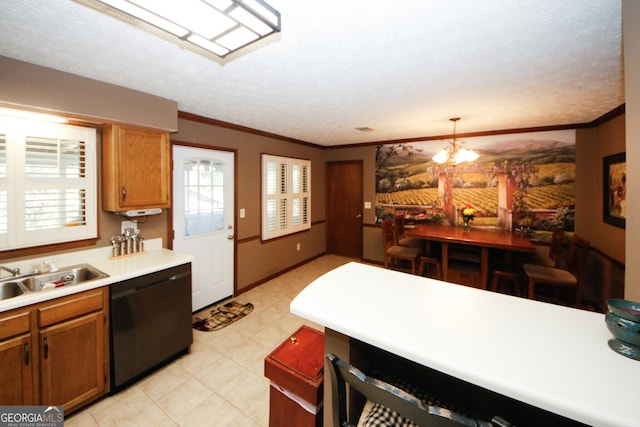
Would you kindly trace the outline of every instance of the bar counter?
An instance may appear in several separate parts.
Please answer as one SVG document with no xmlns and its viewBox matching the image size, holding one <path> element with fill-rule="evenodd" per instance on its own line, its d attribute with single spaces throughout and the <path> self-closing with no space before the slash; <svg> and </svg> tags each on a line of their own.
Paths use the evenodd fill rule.
<svg viewBox="0 0 640 427">
<path fill-rule="evenodd" d="M 378 267 L 352 262 L 323 275 L 308 286 L 292 302 L 290 308 L 293 314 L 325 326 L 326 330 L 358 340 L 445 374 L 552 413 L 590 425 L 601 426 L 631 426 L 640 424 L 640 414 L 637 409 L 637 386 L 640 382 L 640 362 L 622 356 L 609 349 L 607 342 L 611 337 L 604 320 L 604 315 L 506 295 L 397 272 Z M 325 394 L 325 406 L 330 399 Z"/>
</svg>

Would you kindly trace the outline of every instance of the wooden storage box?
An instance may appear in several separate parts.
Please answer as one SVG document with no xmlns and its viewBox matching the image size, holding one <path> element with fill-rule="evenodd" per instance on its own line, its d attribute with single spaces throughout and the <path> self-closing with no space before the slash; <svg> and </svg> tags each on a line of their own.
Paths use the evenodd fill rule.
<svg viewBox="0 0 640 427">
<path fill-rule="evenodd" d="M 460 284 L 476 288 L 483 288 L 481 272 L 468 269 L 451 268 L 451 266 L 448 271 L 447 277 L 447 281 L 453 283 Z"/>
<path fill-rule="evenodd" d="M 302 326 L 268 355 L 265 359 L 265 376 L 271 380 L 269 425 L 273 427 L 282 426 L 322 426 L 323 375 L 324 357 L 324 334 L 306 326 Z"/>
</svg>

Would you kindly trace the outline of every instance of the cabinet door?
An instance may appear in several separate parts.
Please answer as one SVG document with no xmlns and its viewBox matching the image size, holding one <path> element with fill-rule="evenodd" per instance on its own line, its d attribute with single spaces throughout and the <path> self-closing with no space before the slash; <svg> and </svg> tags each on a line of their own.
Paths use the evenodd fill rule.
<svg viewBox="0 0 640 427">
<path fill-rule="evenodd" d="M 149 208 L 167 208 L 171 207 L 170 186 L 171 181 L 170 158 L 170 142 L 168 133 L 157 131 L 118 126 L 108 126 L 103 129 L 102 151 L 103 209 L 109 211 L 116 212 Z"/>
<path fill-rule="evenodd" d="M 41 405 L 64 405 L 66 413 L 102 395 L 106 390 L 104 339 L 104 315 L 102 311 L 93 313 L 43 329 L 39 332 L 41 388 Z"/>
<path fill-rule="evenodd" d="M 122 199 L 121 204 L 122 208 L 165 207 L 170 207 L 169 191 L 170 187 L 170 149 L 168 137 L 166 133 L 155 132 L 125 128 L 118 128 L 118 142 L 119 174 L 121 185 L 124 190 L 121 189 Z"/>
<path fill-rule="evenodd" d="M 33 369 L 32 334 L 27 334 L 22 336 L 17 337 L 0 342 L 0 405 L 32 405 L 36 404 L 34 393 L 33 378 Z"/>
</svg>

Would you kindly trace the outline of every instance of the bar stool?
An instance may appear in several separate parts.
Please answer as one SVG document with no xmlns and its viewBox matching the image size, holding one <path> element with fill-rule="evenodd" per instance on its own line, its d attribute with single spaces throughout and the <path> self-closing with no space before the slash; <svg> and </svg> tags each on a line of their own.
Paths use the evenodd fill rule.
<svg viewBox="0 0 640 427">
<path fill-rule="evenodd" d="M 490 291 L 498 292 L 498 285 L 500 280 L 506 281 L 514 285 L 514 288 L 518 296 L 522 296 L 522 291 L 521 284 L 519 279 L 519 275 L 515 272 L 503 270 L 493 270 L 493 274 Z"/>
<path fill-rule="evenodd" d="M 435 269 L 435 279 L 441 280 L 443 279 L 442 274 L 441 264 L 439 258 L 424 256 L 420 256 L 420 262 L 419 266 L 418 275 L 423 276 L 425 273 L 425 268 L 428 274 L 428 269 L 431 264 Z"/>
</svg>

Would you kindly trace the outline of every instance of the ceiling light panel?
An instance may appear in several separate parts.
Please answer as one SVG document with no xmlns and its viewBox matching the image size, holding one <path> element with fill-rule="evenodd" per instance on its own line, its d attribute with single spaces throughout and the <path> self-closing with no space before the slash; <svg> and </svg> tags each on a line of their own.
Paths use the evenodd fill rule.
<svg viewBox="0 0 640 427">
<path fill-rule="evenodd" d="M 95 0 L 96 2 L 106 4 L 140 20 L 175 35 L 182 40 L 196 45 L 221 57 L 280 30 L 280 13 L 262 0 L 182 0 L 178 2 L 174 0 Z"/>
<path fill-rule="evenodd" d="M 161 29 L 177 36 L 178 37 L 183 37 L 189 33 L 187 29 L 179 26 L 174 23 L 159 16 L 126 0 L 99 0 L 100 2 L 108 5 L 140 20 L 148 23 Z"/>
<path fill-rule="evenodd" d="M 217 43 L 227 48 L 231 51 L 235 50 L 241 47 L 258 39 L 259 35 L 248 29 L 244 27 L 238 27 L 237 29 L 224 35 L 216 40 Z"/>
</svg>

